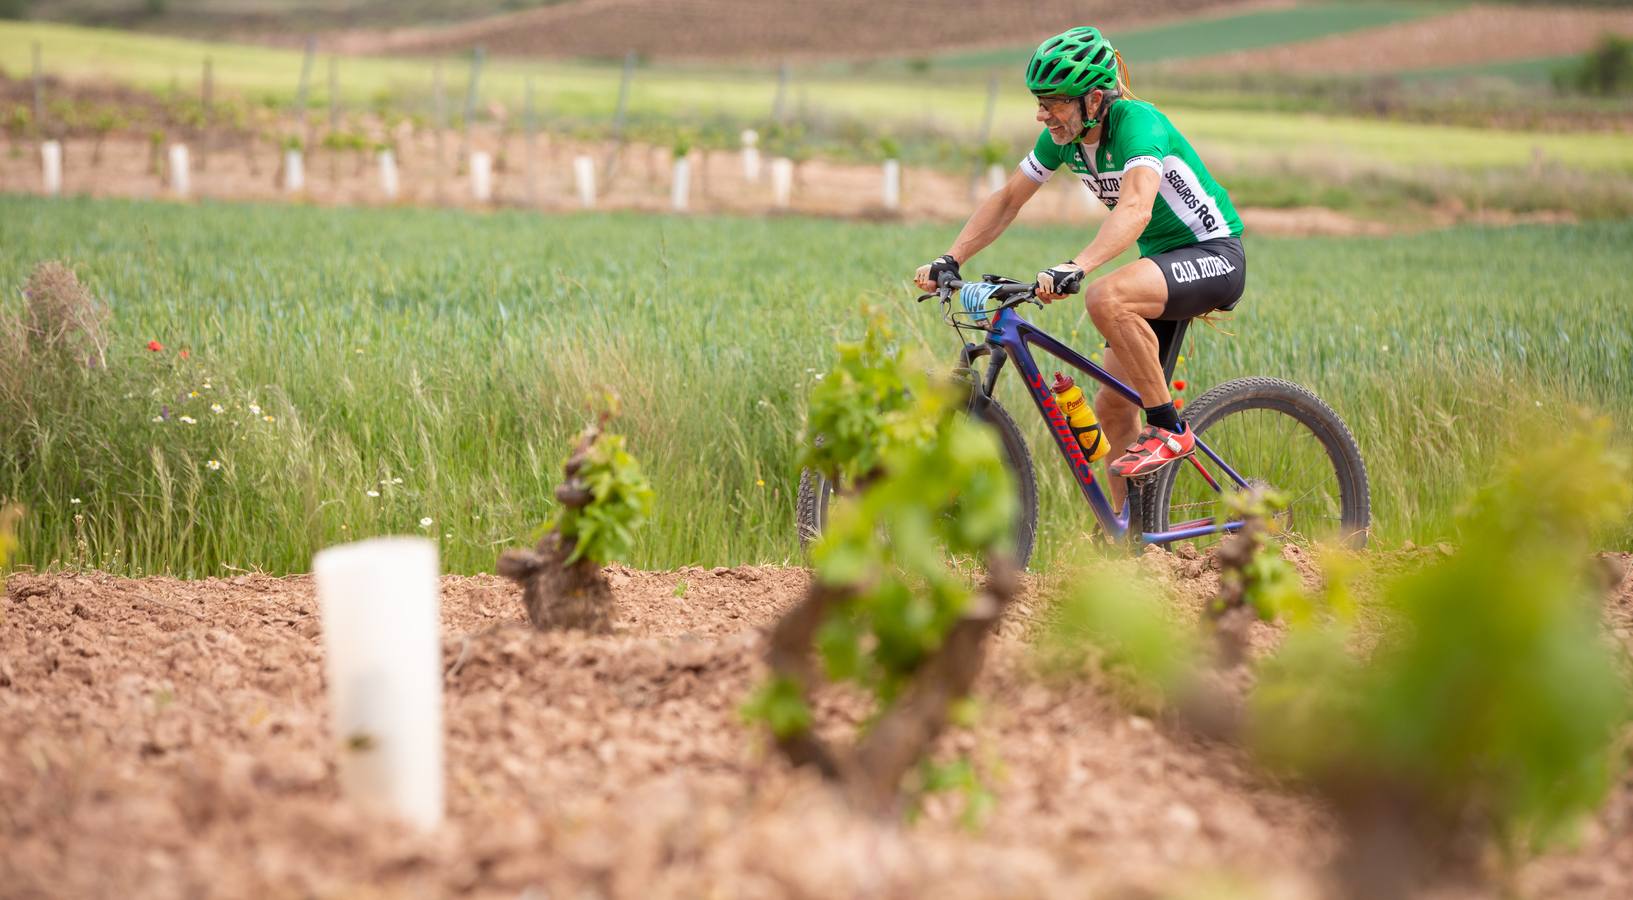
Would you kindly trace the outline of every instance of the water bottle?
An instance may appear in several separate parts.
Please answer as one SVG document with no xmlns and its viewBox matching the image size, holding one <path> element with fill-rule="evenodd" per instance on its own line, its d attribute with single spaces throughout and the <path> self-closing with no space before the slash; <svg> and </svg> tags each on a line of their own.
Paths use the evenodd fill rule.
<svg viewBox="0 0 1633 900">
<path fill-rule="evenodd" d="M 1091 462 L 1099 460 L 1109 452 L 1110 447 L 1102 432 L 1096 416 L 1082 389 L 1076 386 L 1072 379 L 1056 371 L 1052 389 L 1073 433 Z"/>
</svg>

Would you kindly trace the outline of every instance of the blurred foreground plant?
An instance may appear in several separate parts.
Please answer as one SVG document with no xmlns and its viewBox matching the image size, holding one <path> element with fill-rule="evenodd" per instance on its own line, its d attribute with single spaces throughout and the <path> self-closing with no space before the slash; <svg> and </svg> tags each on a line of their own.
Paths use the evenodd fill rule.
<svg viewBox="0 0 1633 900">
<path fill-rule="evenodd" d="M 1633 499 L 1633 467 L 1625 453 L 1611 451 L 1608 421 L 1587 422 L 1560 444 L 1515 458 L 1465 509 L 1460 520 L 1460 550 L 1385 585 L 1376 603 L 1385 621 L 1362 634 L 1349 586 L 1356 560 L 1338 553 L 1323 555 L 1326 584 L 1320 597 L 1307 597 L 1271 542 L 1275 498 L 1248 491 L 1229 502 L 1250 524 L 1219 549 L 1221 592 L 1203 614 L 1216 639 L 1225 619 L 1282 618 L 1289 632 L 1274 654 L 1256 663 L 1256 680 L 1244 697 L 1207 673 L 1194 633 L 1172 622 L 1133 573 L 1110 563 L 1076 578 L 1042 644 L 1046 661 L 1095 664 L 1132 691 L 1136 706 L 1176 712 L 1182 725 L 1206 734 L 1245 738 L 1264 763 L 1307 782 L 1331 802 L 1348 838 L 1336 866 L 1341 885 L 1352 897 L 1408 896 L 1424 878 L 1479 860 L 1493 847 L 1511 861 L 1555 839 L 1602 804 L 1621 764 L 1618 749 L 1631 720 L 1625 660 L 1601 630 L 1602 574 L 1594 564 L 1594 534 L 1625 522 Z M 1217 660 L 1228 667 L 1247 660 L 1245 630 Z M 1360 656 L 1354 646 L 1376 642 Z"/>
<path fill-rule="evenodd" d="M 1185 695 L 1196 682 L 1203 656 L 1195 631 L 1166 614 L 1159 586 L 1140 575 L 1134 560 L 1109 558 L 1082 563 L 1061 580 L 1072 587 L 1053 605 L 1051 626 L 1042 633 L 1038 646 L 1040 659 L 1046 672 L 1077 674 L 1089 669 L 1108 677 L 1125 700 L 1140 711 L 1154 713 L 1166 710 L 1171 702 Z"/>
<path fill-rule="evenodd" d="M 1227 494 L 1223 503 L 1229 518 L 1242 520 L 1243 527 L 1220 544 L 1217 556 L 1221 570 L 1219 594 L 1205 609 L 1204 621 L 1214 636 L 1217 664 L 1229 668 L 1247 661 L 1250 625 L 1255 621 L 1269 621 L 1290 608 L 1307 607 L 1296 571 L 1275 550 L 1271 536 L 1277 524 L 1276 515 L 1287 508 L 1286 498 L 1275 492 L 1257 486 Z"/>
<path fill-rule="evenodd" d="M 1544 844 L 1602 804 L 1616 768 L 1615 744 L 1629 722 L 1628 680 L 1599 625 L 1600 598 L 1591 569 L 1594 533 L 1625 518 L 1633 493 L 1628 457 L 1609 449 L 1609 423 L 1601 420 L 1510 463 L 1461 516 L 1461 551 L 1388 586 L 1382 599 L 1400 627 L 1364 664 L 1344 652 L 1344 626 L 1297 629 L 1263 670 L 1250 702 L 1249 733 L 1267 762 L 1305 777 L 1332 800 L 1351 838 L 1340 866 L 1344 882 L 1356 896 L 1400 896 L 1424 871 L 1476 856 L 1493 841 L 1510 856 Z"/>
<path fill-rule="evenodd" d="M 811 442 L 803 463 L 856 490 L 834 496 L 827 530 L 811 551 L 815 578 L 807 596 L 774 628 L 768 654 L 773 675 L 744 709 L 747 717 L 768 726 L 781 752 L 796 765 L 811 765 L 841 785 L 858 805 L 877 812 L 896 810 L 902 781 L 912 771 L 929 772 L 920 787 L 979 785 L 972 777 L 943 777 L 948 769 L 922 766 L 933 742 L 967 695 L 981 664 L 983 643 L 1020 586 L 1007 546 L 1015 512 L 1012 486 L 993 435 L 962 414 L 961 395 L 920 375 L 889 352 L 884 324 L 876 318 L 863 342 L 839 346 L 839 363 L 812 392 L 809 430 L 823 439 Z M 852 747 L 836 748 L 815 733 L 807 697 L 824 680 L 857 684 L 872 694 L 874 709 Z M 979 592 L 949 565 L 949 558 L 981 560 L 988 572 Z M 973 804 L 980 791 L 966 790 Z M 813 644 L 821 665 L 813 665 Z"/>
<path fill-rule="evenodd" d="M 563 628 L 610 631 L 613 599 L 601 567 L 614 559 L 627 558 L 633 548 L 634 534 L 650 517 L 654 494 L 636 460 L 626 449 L 624 436 L 604 431 L 612 413 L 604 411 L 596 422 L 586 427 L 564 465 L 565 481 L 554 490 L 561 507 L 545 526 L 546 532 L 534 551 L 508 550 L 498 560 L 498 573 L 524 585 L 524 602 L 531 622 L 540 629 Z"/>
</svg>

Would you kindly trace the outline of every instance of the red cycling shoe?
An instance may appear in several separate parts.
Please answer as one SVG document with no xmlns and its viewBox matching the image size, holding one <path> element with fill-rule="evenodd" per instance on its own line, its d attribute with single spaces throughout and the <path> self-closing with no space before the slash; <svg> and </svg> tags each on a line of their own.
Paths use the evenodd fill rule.
<svg viewBox="0 0 1633 900">
<path fill-rule="evenodd" d="M 1109 464 L 1108 470 L 1112 475 L 1129 478 L 1151 474 L 1166 465 L 1195 453 L 1195 438 L 1189 427 L 1180 432 L 1174 432 L 1155 426 L 1147 425 L 1139 434 L 1134 444 L 1127 448 L 1125 454 Z"/>
</svg>

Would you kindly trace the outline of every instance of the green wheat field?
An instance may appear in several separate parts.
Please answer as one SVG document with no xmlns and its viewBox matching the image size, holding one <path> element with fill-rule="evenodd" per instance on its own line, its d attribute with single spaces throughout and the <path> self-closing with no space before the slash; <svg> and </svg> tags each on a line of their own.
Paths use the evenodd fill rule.
<svg viewBox="0 0 1633 900">
<path fill-rule="evenodd" d="M 154 203 L 0 197 L 0 303 L 21 304 L 20 286 L 37 260 L 64 257 L 113 312 L 105 366 L 73 363 L 56 372 L 1 370 L 0 496 L 26 505 L 20 563 L 196 577 L 248 571 L 306 572 L 316 548 L 381 533 L 423 533 L 439 540 L 448 572 L 489 572 L 500 549 L 527 541 L 547 515 L 567 443 L 609 389 L 623 401 L 619 424 L 659 493 L 655 518 L 630 562 L 648 568 L 800 560 L 792 514 L 805 395 L 833 357 L 833 342 L 861 334 L 864 305 L 885 309 L 904 351 L 949 366 L 959 345 L 932 304 L 915 304 L 906 276 L 948 244 L 954 228 L 793 219 L 682 218 Z M 1618 440 L 1629 442 L 1633 355 L 1626 268 L 1633 222 L 1431 232 L 1390 238 L 1249 239 L 1249 291 L 1223 333 L 1194 328 L 1181 373 L 1188 398 L 1229 377 L 1270 374 L 1311 386 L 1344 416 L 1362 447 L 1371 477 L 1376 544 L 1445 539 L 1456 507 L 1504 449 L 1544 445 L 1583 409 L 1615 417 Z M 1044 491 L 1039 569 L 1070 555 L 1092 523 L 1026 396 L 1012 378 L 1000 395 L 1029 432 Z M 1079 249 L 1088 235 L 1061 227 L 1015 230 L 967 268 L 1023 277 Z M 1028 316 L 1089 352 L 1099 343 L 1079 303 L 1065 302 Z M 1633 547 L 1626 521 L 1604 545 Z"/>
</svg>

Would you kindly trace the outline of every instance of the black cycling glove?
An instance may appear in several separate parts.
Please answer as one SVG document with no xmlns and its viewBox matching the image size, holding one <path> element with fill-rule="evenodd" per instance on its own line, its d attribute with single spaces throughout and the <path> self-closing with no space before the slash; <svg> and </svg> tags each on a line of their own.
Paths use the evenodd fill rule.
<svg viewBox="0 0 1633 900">
<path fill-rule="evenodd" d="M 1062 294 L 1073 294 L 1079 292 L 1085 272 L 1070 260 L 1057 266 L 1044 270 L 1041 274 L 1049 273 L 1053 282 L 1053 293 Z"/>
<path fill-rule="evenodd" d="M 959 263 L 951 254 L 944 254 L 929 264 L 928 280 L 939 285 L 943 273 L 949 274 L 955 279 L 961 279 Z"/>
</svg>

